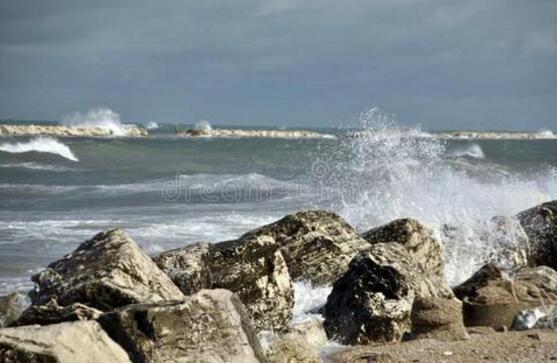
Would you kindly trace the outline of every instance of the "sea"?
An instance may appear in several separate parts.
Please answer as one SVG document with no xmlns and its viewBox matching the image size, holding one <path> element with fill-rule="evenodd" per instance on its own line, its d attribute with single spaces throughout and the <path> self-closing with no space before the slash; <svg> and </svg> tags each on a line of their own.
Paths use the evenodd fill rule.
<svg viewBox="0 0 557 363">
<path fill-rule="evenodd" d="M 114 227 L 123 228 L 151 255 L 199 241 L 217 242 L 236 238 L 246 232 L 300 210 L 322 208 L 336 212 L 361 232 L 399 218 L 413 217 L 429 225 L 443 245 L 446 262 L 446 277 L 452 286 L 467 278 L 512 235 L 501 237 L 500 230 L 493 226 L 493 216 L 513 216 L 520 211 L 557 198 L 557 139 L 515 140 L 458 140 L 437 138 L 434 131 L 402 125 L 374 111 L 365 113 L 338 127 L 310 129 L 334 137 L 310 139 L 200 138 L 177 136 L 176 129 L 185 129 L 189 126 L 153 122 L 145 123 L 151 135 L 146 138 L 92 138 L 0 137 L 0 294 L 33 287 L 30 277 L 99 232 Z M 315 288 L 304 282 L 296 282 L 296 318 L 324 301 L 329 289 Z M 450 238 L 441 232 L 448 226 L 454 228 Z"/>
</svg>

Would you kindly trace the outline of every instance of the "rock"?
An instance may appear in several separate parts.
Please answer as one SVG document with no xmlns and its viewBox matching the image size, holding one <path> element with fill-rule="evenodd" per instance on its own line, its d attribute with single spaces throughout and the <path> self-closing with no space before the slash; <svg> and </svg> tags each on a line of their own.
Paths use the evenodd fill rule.
<svg viewBox="0 0 557 363">
<path fill-rule="evenodd" d="M 237 293 L 247 310 L 252 320 L 256 331 L 265 330 L 280 331 L 285 329 L 291 321 L 294 304 L 294 291 L 286 263 L 274 239 L 264 235 L 262 236 L 233 241 L 218 243 L 212 246 L 210 265 L 213 281 L 213 288 L 224 288 Z"/>
<path fill-rule="evenodd" d="M 534 328 L 540 319 L 546 317 L 549 310 L 553 310 L 557 308 L 555 305 L 552 305 L 548 307 L 540 307 L 529 309 L 524 310 L 518 313 L 515 317 L 512 323 L 511 329 L 519 331 L 528 330 Z"/>
<path fill-rule="evenodd" d="M 432 338 L 439 340 L 460 340 L 467 339 L 468 335 L 463 323 L 462 308 L 462 304 L 458 299 L 436 298 L 424 299 L 416 298 L 412 307 L 411 317 L 412 331 L 411 335 L 413 339 Z"/>
<path fill-rule="evenodd" d="M 352 258 L 360 251 L 370 248 L 369 244 L 364 240 L 341 218 L 335 213 L 319 210 L 311 210 L 288 215 L 280 220 L 247 233 L 239 238 L 242 240 L 264 235 L 274 238 L 280 249 L 288 267 L 289 272 L 292 279 L 309 280 L 316 286 L 330 284 L 339 278 L 346 270 Z"/>
<path fill-rule="evenodd" d="M 511 327 L 515 316 L 524 310 L 557 302 L 557 272 L 547 266 L 541 266 L 533 268 L 524 268 L 520 270 L 512 277 L 492 264 L 487 264 L 462 284 L 454 288 L 455 295 L 463 301 L 464 322 L 466 326 L 480 325 L 485 326 L 490 326 L 497 330 L 501 328 L 507 329 Z"/>
<path fill-rule="evenodd" d="M 43 305 L 32 305 L 23 312 L 15 324 L 17 326 L 38 324 L 43 325 L 55 324 L 63 322 L 82 320 L 96 320 L 102 313 L 101 311 L 79 303 L 75 303 L 67 306 L 59 306 L 54 299 Z"/>
<path fill-rule="evenodd" d="M 429 274 L 443 278 L 444 272 L 443 252 L 439 242 L 434 238 L 432 230 L 416 220 L 407 218 L 396 220 L 387 224 L 370 230 L 362 234 L 362 237 L 371 244 L 396 242 L 404 246 L 411 252 L 412 256 L 421 268 Z"/>
<path fill-rule="evenodd" d="M 57 301 L 58 305 L 63 306 L 79 303 L 104 311 L 134 303 L 151 303 L 172 300 L 181 300 L 184 296 L 163 271 L 162 272 L 126 233 L 118 229 L 114 229 L 98 234 L 92 239 L 81 244 L 74 252 L 67 255 L 60 260 L 50 264 L 47 269 L 33 276 L 37 289 L 33 296 L 33 302 L 39 305 L 46 304 L 53 299 Z"/>
<path fill-rule="evenodd" d="M 8 326 L 12 324 L 19 318 L 21 314 L 26 308 L 30 304 L 30 300 L 29 296 L 27 292 L 15 292 L 4 296 L 0 296 L 0 328 Z"/>
<path fill-rule="evenodd" d="M 545 265 L 557 269 L 557 200 L 551 202 L 545 203 L 538 206 L 519 213 L 517 216 L 529 239 L 530 243 L 530 252 L 529 261 L 531 266 Z"/>
<path fill-rule="evenodd" d="M 120 346 L 110 339 L 97 322 L 88 321 L 86 322 L 76 322 L 64 323 L 42 327 L 38 326 L 30 326 L 0 329 L 0 361 L 8 363 L 33 363 L 37 362 L 82 363 L 98 363 L 102 362 L 121 363 L 130 363 L 128 355 Z"/>
<path fill-rule="evenodd" d="M 347 272 L 335 283 L 324 310 L 325 319 L 324 326 L 329 338 L 336 340 L 343 344 L 366 344 L 374 342 L 396 342 L 401 340 L 404 334 L 411 331 L 411 311 L 415 298 L 425 299 L 438 298 L 452 299 L 454 296 L 447 285 L 438 280 L 429 280 L 422 270 L 413 259 L 411 253 L 401 244 L 393 242 L 374 244 L 370 250 L 359 253 L 351 262 Z"/>
<path fill-rule="evenodd" d="M 63 137 L 111 137 L 115 136 L 138 137 L 143 137 L 148 136 L 147 130 L 133 125 L 124 125 L 122 128 L 122 135 L 109 128 L 97 126 L 74 126 L 52 125 L 8 125 L 4 124 L 0 126 L 0 135 L 15 136 L 36 136 L 43 135 Z"/>
<path fill-rule="evenodd" d="M 263 235 L 256 237 L 247 237 L 241 240 L 223 242 L 212 245 L 206 244 L 197 244 L 173 251 L 166 252 L 158 256 L 154 260 L 171 278 L 174 282 L 187 295 L 194 293 L 202 288 L 222 288 L 237 293 L 247 310 L 257 331 L 265 330 L 278 331 L 284 330 L 291 321 L 294 302 L 294 292 L 287 266 L 277 244 L 274 239 L 268 236 Z"/>
<path fill-rule="evenodd" d="M 319 355 L 321 347 L 328 343 L 326 334 L 320 321 L 316 320 L 311 320 L 303 323 L 291 326 L 289 332 L 274 340 L 267 351 L 267 359 L 272 363 L 292 363 L 296 362 L 305 363 L 317 363 L 321 362 Z"/>
<path fill-rule="evenodd" d="M 239 298 L 229 291 L 220 289 L 214 290 L 203 290 L 194 295 L 187 297 L 184 302 L 166 302 L 155 304 L 140 304 L 126 306 L 105 314 L 99 318 L 99 322 L 112 338 L 127 350 L 133 362 L 256 362 L 265 360 L 260 344 L 251 326 L 250 320 Z"/>
<path fill-rule="evenodd" d="M 189 245 L 183 248 L 173 250 L 164 252 L 153 258 L 158 267 L 166 273 L 185 295 L 191 295 L 203 289 L 212 288 L 212 280 L 211 273 L 208 262 L 209 262 L 210 244 L 201 242 Z"/>
<path fill-rule="evenodd" d="M 311 138 L 327 138 L 325 139 L 335 138 L 335 135 L 323 134 L 317 132 L 304 130 L 255 130 L 233 129 L 189 129 L 178 134 L 191 137 L 207 137 L 246 138 L 244 137 L 253 138 L 284 138 L 288 139 Z"/>
</svg>

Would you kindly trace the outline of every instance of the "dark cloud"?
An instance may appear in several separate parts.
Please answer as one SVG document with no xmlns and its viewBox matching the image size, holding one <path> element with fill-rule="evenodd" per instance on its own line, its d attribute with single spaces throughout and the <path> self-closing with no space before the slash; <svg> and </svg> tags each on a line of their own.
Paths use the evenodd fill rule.
<svg viewBox="0 0 557 363">
<path fill-rule="evenodd" d="M 172 1 L 150 2 L 4 0 L 0 5 L 0 116 L 39 119 L 57 119 L 64 113 L 100 106 L 111 107 L 129 121 L 157 120 L 194 122 L 203 118 L 219 123 L 304 125 L 332 125 L 352 117 L 368 107 L 377 106 L 397 115 L 402 122 L 436 128 L 557 128 L 557 2 L 550 0 L 528 2 L 516 0 L 470 0 L 462 1 L 436 0 L 317 1 L 305 0 Z"/>
</svg>

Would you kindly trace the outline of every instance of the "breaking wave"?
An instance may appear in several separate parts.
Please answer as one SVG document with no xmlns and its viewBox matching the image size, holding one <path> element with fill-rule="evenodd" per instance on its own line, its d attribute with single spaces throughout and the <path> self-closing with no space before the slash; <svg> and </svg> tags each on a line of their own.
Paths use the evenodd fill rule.
<svg viewBox="0 0 557 363">
<path fill-rule="evenodd" d="M 79 161 L 68 146 L 55 139 L 46 137 L 38 137 L 26 142 L 10 143 L 6 143 L 0 144 L 0 151 L 11 153 L 24 153 L 31 152 L 48 153 L 58 155 L 72 161 L 77 162 Z"/>
<path fill-rule="evenodd" d="M 147 130 L 154 130 L 159 128 L 159 124 L 157 122 L 151 121 L 152 122 L 148 122 L 145 127 L 146 127 Z"/>
<path fill-rule="evenodd" d="M 65 126 L 69 126 L 78 127 L 82 126 L 93 127 L 97 127 L 108 130 L 115 136 L 126 136 L 127 134 L 126 125 L 122 124 L 120 115 L 112 110 L 107 108 L 96 108 L 88 111 L 84 113 L 78 112 L 62 116 L 62 121 Z"/>
<path fill-rule="evenodd" d="M 479 159 L 484 159 L 485 155 L 482 149 L 479 145 L 475 144 L 471 144 L 463 147 L 459 147 L 449 152 L 449 155 L 455 157 L 467 157 Z"/>
<path fill-rule="evenodd" d="M 446 159 L 447 142 L 439 139 L 419 137 L 422 133 L 419 129 L 406 130 L 399 127 L 393 118 L 374 108 L 362 114 L 357 121 L 357 127 L 361 130 L 358 137 L 343 139 L 341 144 L 329 150 L 320 149 L 314 157 L 311 174 L 316 187 L 320 189 L 318 205 L 328 207 L 338 212 L 361 231 L 401 218 L 413 217 L 430 225 L 440 240 L 445 250 L 447 279 L 453 285 L 469 277 L 504 242 L 497 235 L 496 226 L 487 222 L 494 216 L 510 216 L 520 211 L 557 197 L 557 172 L 549 168 L 545 172 L 527 177 L 513 173 L 469 172 L 465 163 L 459 169 Z M 462 154 L 479 156 L 478 150 L 469 150 Z M 454 226 L 453 233 L 449 235 L 442 233 L 449 226 Z M 507 237 L 507 242 L 512 243 L 512 233 Z M 469 164 L 471 169 L 484 166 Z"/>
</svg>

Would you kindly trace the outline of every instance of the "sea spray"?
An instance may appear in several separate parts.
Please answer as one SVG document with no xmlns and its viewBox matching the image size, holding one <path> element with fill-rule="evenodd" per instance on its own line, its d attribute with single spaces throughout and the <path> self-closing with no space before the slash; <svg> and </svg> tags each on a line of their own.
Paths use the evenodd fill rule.
<svg viewBox="0 0 557 363">
<path fill-rule="evenodd" d="M 315 204 L 338 212 L 359 230 L 363 231 L 399 218 L 412 217 L 426 223 L 436 230 L 439 239 L 444 248 L 446 263 L 446 277 L 452 286 L 467 278 L 506 243 L 512 243 L 515 239 L 511 231 L 507 238 L 496 238 L 500 228 L 489 222 L 493 216 L 510 216 L 522 210 L 557 197 L 557 173 L 552 169 L 530 178 L 514 174 L 496 173 L 480 176 L 467 170 L 468 165 L 474 170 L 479 167 L 475 164 L 463 164 L 457 168 L 447 160 L 447 141 L 422 136 L 421 129 L 402 129 L 391 117 L 374 108 L 360 116 L 357 122 L 358 132 L 343 138 L 340 144 L 333 147 L 321 146 L 313 157 L 312 180 L 319 193 Z M 452 234 L 443 233 L 448 227 L 452 230 Z"/>
<path fill-rule="evenodd" d="M 26 142 L 10 143 L 4 143 L 0 144 L 0 151 L 11 153 L 25 153 L 30 152 L 49 153 L 61 156 L 69 160 L 77 162 L 78 158 L 74 155 L 69 147 L 55 139 L 47 137 L 38 137 Z"/>
<path fill-rule="evenodd" d="M 78 112 L 62 116 L 63 125 L 67 126 L 80 127 L 84 126 L 91 127 L 97 127 L 108 130 L 115 136 L 127 136 L 128 133 L 125 125 L 121 121 L 120 115 L 112 110 L 107 108 L 96 108 L 88 111 L 84 113 Z"/>
</svg>

